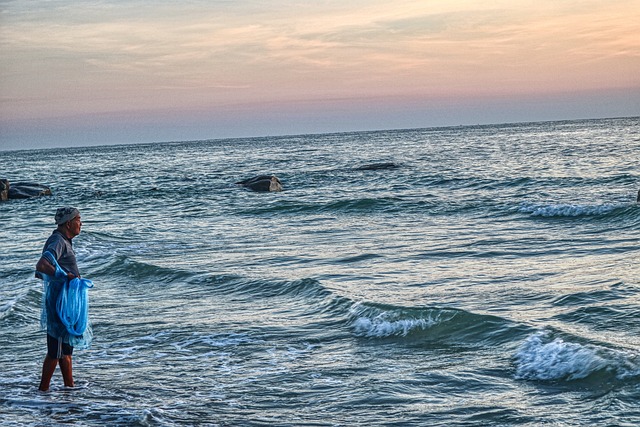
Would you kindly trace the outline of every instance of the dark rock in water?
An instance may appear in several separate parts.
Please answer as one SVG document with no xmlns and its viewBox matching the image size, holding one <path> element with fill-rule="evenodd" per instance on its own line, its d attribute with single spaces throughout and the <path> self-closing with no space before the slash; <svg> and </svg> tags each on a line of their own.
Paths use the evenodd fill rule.
<svg viewBox="0 0 640 427">
<path fill-rule="evenodd" d="M 51 189 L 47 186 L 40 184 L 36 183 L 22 182 L 11 183 L 8 194 L 9 199 L 23 199 L 48 195 L 52 195 Z"/>
<path fill-rule="evenodd" d="M 0 201 L 4 201 L 8 200 L 8 195 L 10 187 L 9 181 L 5 179 L 0 179 Z"/>
<path fill-rule="evenodd" d="M 640 203 L 640 190 L 638 191 L 637 202 Z"/>
<path fill-rule="evenodd" d="M 356 168 L 356 170 L 366 171 L 371 170 L 387 170 L 399 168 L 400 166 L 399 164 L 392 162 L 385 162 L 381 163 L 376 163 L 364 165 Z"/>
<path fill-rule="evenodd" d="M 272 175 L 262 175 L 251 178 L 235 183 L 248 188 L 254 191 L 269 192 L 282 191 L 282 185 L 280 180 L 276 176 Z"/>
</svg>

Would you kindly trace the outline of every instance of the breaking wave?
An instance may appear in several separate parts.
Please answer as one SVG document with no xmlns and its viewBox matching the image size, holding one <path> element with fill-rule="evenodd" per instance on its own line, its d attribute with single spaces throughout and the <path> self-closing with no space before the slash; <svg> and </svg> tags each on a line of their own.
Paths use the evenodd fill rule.
<svg viewBox="0 0 640 427">
<path fill-rule="evenodd" d="M 514 358 L 516 367 L 515 378 L 526 380 L 553 381 L 569 381 L 586 379 L 597 374 L 602 374 L 622 380 L 640 375 L 640 365 L 637 356 L 621 350 L 614 350 L 591 344 L 584 344 L 566 341 L 561 338 L 554 338 L 549 331 L 538 331 L 526 339 L 518 350 Z"/>
<path fill-rule="evenodd" d="M 621 211 L 625 211 L 630 208 L 628 204 L 613 204 L 591 205 L 567 204 L 526 204 L 518 207 L 518 212 L 528 214 L 535 217 L 569 217 L 592 216 L 604 216 Z"/>
</svg>

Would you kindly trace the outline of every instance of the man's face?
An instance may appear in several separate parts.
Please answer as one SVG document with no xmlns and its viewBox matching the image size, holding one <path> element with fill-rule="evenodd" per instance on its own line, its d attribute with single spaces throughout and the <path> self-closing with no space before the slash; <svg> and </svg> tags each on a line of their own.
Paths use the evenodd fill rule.
<svg viewBox="0 0 640 427">
<path fill-rule="evenodd" d="M 68 222 L 68 227 L 70 232 L 74 237 L 80 234 L 80 233 L 82 225 L 80 214 L 78 216 Z"/>
</svg>

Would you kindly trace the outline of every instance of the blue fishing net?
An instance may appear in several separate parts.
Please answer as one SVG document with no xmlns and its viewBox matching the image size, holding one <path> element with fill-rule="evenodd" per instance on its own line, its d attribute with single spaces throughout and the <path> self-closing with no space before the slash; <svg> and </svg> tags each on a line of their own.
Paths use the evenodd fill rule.
<svg viewBox="0 0 640 427">
<path fill-rule="evenodd" d="M 46 330 L 57 339 L 63 339 L 66 343 L 67 339 L 70 345 L 80 349 L 89 348 L 93 336 L 89 318 L 88 289 L 94 286 L 92 280 L 77 278 L 69 280 L 66 273 L 59 265 L 53 255 L 47 251 L 42 256 L 56 268 L 54 276 L 43 274 L 44 282 L 44 288 L 41 317 L 41 328 Z M 52 316 L 54 310 L 58 316 Z M 61 320 L 62 326 L 57 320 Z"/>
</svg>

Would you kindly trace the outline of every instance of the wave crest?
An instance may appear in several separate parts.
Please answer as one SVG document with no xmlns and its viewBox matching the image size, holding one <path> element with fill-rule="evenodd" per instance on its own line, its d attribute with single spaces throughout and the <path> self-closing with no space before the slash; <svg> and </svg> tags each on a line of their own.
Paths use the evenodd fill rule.
<svg viewBox="0 0 640 427">
<path fill-rule="evenodd" d="M 360 303 L 356 303 L 351 307 L 352 325 L 355 335 L 360 336 L 374 338 L 383 338 L 395 336 L 400 336 L 405 337 L 412 333 L 427 330 L 434 326 L 452 319 L 458 311 L 441 309 L 427 309 L 411 310 L 412 312 L 396 308 L 390 308 L 387 310 L 380 310 L 374 307 L 368 307 Z"/>
<path fill-rule="evenodd" d="M 524 204 L 518 210 L 517 212 L 529 214 L 536 217 L 568 217 L 591 216 L 600 216 L 607 215 L 621 209 L 628 209 L 629 205 L 614 204 L 592 205 L 564 204 L 551 204 L 547 205 L 535 204 Z"/>
<path fill-rule="evenodd" d="M 370 337 L 406 336 L 413 330 L 425 330 L 437 323 L 437 319 L 406 319 L 390 320 L 383 318 L 387 316 L 381 315 L 373 319 L 363 317 L 356 319 L 353 325 L 356 335 Z"/>
<path fill-rule="evenodd" d="M 456 345 L 468 347 L 489 346 L 499 345 L 513 340 L 517 336 L 524 332 L 522 327 L 499 317 L 485 314 L 479 314 L 453 308 L 431 307 L 399 307 L 390 305 L 359 302 L 352 305 L 349 310 L 350 320 L 350 327 L 356 336 L 378 339 L 398 337 L 412 341 L 427 341 L 434 345 Z"/>
<path fill-rule="evenodd" d="M 553 339 L 549 331 L 539 331 L 527 338 L 518 350 L 514 358 L 516 366 L 515 379 L 548 381 L 559 380 L 571 381 L 585 379 L 599 373 L 609 374 L 620 380 L 640 375 L 640 367 L 634 357 L 621 351 L 616 351 L 593 345 L 567 342 L 560 338 Z"/>
</svg>

